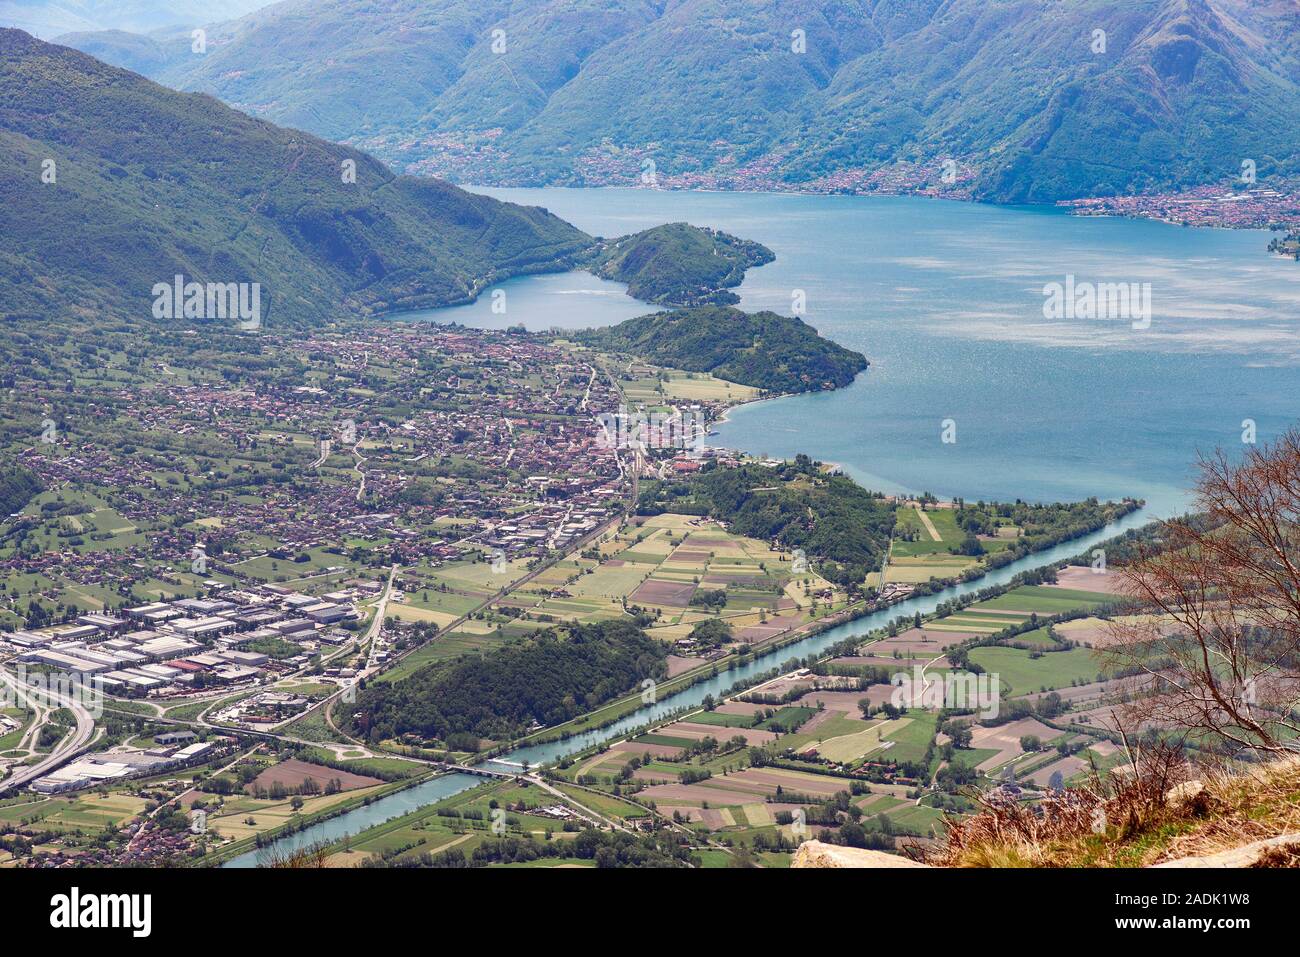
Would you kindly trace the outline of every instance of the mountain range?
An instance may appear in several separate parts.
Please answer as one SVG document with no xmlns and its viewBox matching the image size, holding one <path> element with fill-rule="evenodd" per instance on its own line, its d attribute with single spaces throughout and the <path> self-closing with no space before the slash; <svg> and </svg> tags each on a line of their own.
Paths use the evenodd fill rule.
<svg viewBox="0 0 1300 957">
<path fill-rule="evenodd" d="M 59 40 L 183 90 L 208 92 L 241 110 L 370 151 L 400 168 L 486 185 L 635 184 L 863 191 L 902 184 L 1004 202 L 1033 202 L 1161 189 L 1231 179 L 1249 158 L 1263 177 L 1297 171 L 1295 131 L 1300 119 L 1300 6 L 1292 0 L 710 0 L 290 0 L 208 28 L 207 52 L 193 53 L 189 30 L 77 33 Z"/>
</svg>

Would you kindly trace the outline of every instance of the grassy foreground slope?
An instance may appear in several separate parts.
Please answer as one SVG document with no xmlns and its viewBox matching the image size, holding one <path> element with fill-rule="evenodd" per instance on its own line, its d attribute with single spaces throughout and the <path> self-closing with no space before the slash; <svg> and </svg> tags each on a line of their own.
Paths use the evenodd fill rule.
<svg viewBox="0 0 1300 957">
<path fill-rule="evenodd" d="M 1294 819 L 1300 808 L 1300 763 L 1293 756 L 1247 769 L 1193 769 L 1149 747 L 1119 775 L 1099 776 L 1090 783 L 1065 789 L 1032 806 L 987 797 L 981 800 L 979 813 L 953 824 L 943 842 L 922 856 L 926 863 L 940 867 L 1118 867 L 1295 867 L 1300 861 L 1300 842 L 1294 832 Z M 846 866 L 875 866 L 875 862 L 859 861 Z"/>
</svg>

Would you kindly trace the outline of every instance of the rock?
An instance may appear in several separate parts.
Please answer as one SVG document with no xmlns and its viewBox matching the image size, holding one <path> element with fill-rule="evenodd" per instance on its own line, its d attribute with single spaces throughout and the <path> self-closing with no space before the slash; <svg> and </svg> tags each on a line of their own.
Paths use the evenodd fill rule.
<svg viewBox="0 0 1300 957">
<path fill-rule="evenodd" d="M 1167 802 L 1171 805 L 1176 805 L 1193 800 L 1205 791 L 1205 784 L 1198 779 L 1181 783 L 1167 791 L 1165 797 Z"/>
<path fill-rule="evenodd" d="M 838 846 L 814 840 L 801 843 L 795 854 L 791 866 L 795 868 L 928 868 L 928 866 L 897 855 L 880 851 Z"/>
<path fill-rule="evenodd" d="M 1238 868 L 1258 866 L 1274 853 L 1287 852 L 1292 856 L 1300 855 L 1300 834 L 1288 834 L 1255 842 L 1206 856 L 1183 858 L 1156 864 L 1154 868 Z"/>
</svg>

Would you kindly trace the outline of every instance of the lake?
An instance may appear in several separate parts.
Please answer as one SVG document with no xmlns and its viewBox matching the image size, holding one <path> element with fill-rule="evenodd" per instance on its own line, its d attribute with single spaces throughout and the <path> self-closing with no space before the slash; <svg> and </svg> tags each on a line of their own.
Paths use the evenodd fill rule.
<svg viewBox="0 0 1300 957">
<path fill-rule="evenodd" d="M 839 464 L 865 486 L 885 491 L 930 491 L 943 497 L 1047 501 L 1132 496 L 1148 499 L 1151 514 L 1171 514 L 1183 508 L 1197 451 L 1240 450 L 1243 420 L 1254 420 L 1261 442 L 1293 423 L 1300 368 L 1300 265 L 1267 254 L 1267 232 L 1189 229 L 1147 221 L 1071 217 L 1054 209 L 997 207 L 914 198 L 672 192 L 631 189 L 484 189 L 496 198 L 544 207 L 596 235 L 615 236 L 674 220 L 714 226 L 770 246 L 777 261 L 750 271 L 739 290 L 742 308 L 790 313 L 797 290 L 807 299 L 803 318 L 824 335 L 869 357 L 872 367 L 847 389 L 741 407 L 720 428 L 716 444 L 781 457 L 801 452 Z M 488 294 L 471 306 L 409 314 L 497 329 L 518 323 L 532 329 L 607 325 L 651 310 L 623 294 L 621 286 L 583 273 L 526 277 L 504 283 L 506 313 L 492 313 Z M 1119 320 L 1044 319 L 1044 285 L 1072 276 L 1079 282 L 1150 284 L 1151 322 L 1145 330 Z M 953 420 L 957 442 L 941 442 L 943 422 Z"/>
</svg>

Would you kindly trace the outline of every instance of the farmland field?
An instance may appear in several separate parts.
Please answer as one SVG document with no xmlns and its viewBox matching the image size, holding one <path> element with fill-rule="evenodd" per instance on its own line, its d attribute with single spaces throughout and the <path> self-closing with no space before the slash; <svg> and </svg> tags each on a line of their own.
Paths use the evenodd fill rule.
<svg viewBox="0 0 1300 957">
<path fill-rule="evenodd" d="M 1032 652 L 1015 648 L 987 647 L 974 649 L 970 654 L 971 660 L 990 673 L 999 675 L 1013 696 L 1044 690 L 1058 689 L 1072 684 L 1096 681 L 1103 667 L 1091 649 L 1081 648 L 1064 651 L 1043 653 L 1037 658 L 1031 657 Z"/>
</svg>

